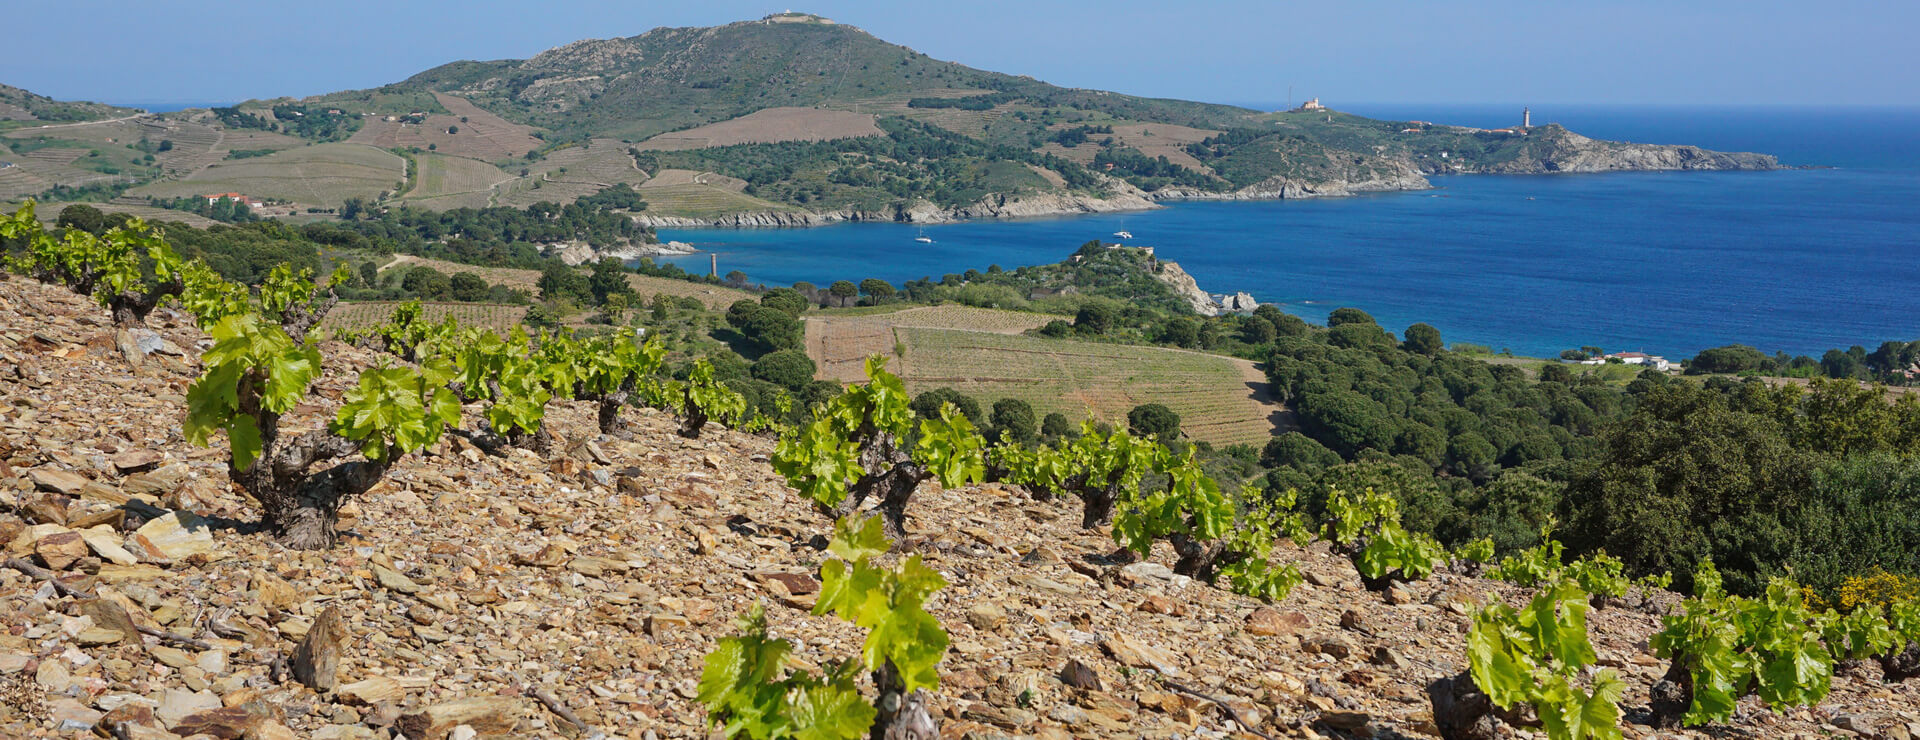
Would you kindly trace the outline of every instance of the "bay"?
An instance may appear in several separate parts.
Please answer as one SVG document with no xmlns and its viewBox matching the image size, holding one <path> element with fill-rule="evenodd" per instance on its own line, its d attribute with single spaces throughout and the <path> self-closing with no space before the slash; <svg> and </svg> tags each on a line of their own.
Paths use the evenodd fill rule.
<svg viewBox="0 0 1920 740">
<path fill-rule="evenodd" d="M 1832 165 L 1831 169 L 1433 178 L 1435 190 L 1314 200 L 1174 203 L 1155 211 L 941 225 L 845 224 L 805 229 L 691 229 L 660 232 L 717 254 L 722 273 L 737 269 L 768 285 L 876 277 L 895 282 L 999 265 L 1006 267 L 1059 261 L 1086 241 L 1125 231 L 1185 268 L 1210 292 L 1244 291 L 1315 322 L 1340 305 L 1361 308 L 1396 332 L 1415 322 L 1431 323 L 1451 342 L 1469 342 L 1541 357 L 1583 344 L 1685 357 L 1705 348 L 1736 342 L 1795 354 L 1920 337 L 1920 158 L 1909 134 L 1920 122 L 1916 109 L 1716 109 L 1588 107 L 1566 125 L 1593 136 L 1777 153 L 1791 164 Z M 1429 120 L 1490 124 L 1497 110 L 1441 110 Z M 1367 110 L 1361 114 L 1411 118 L 1420 108 Z M 708 257 L 704 254 L 675 260 L 689 270 L 705 270 Z"/>
</svg>

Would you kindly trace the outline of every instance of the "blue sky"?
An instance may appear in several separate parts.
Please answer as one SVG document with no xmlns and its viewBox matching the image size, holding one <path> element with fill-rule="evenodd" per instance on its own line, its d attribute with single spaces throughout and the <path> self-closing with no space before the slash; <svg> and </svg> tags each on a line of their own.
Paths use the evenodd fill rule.
<svg viewBox="0 0 1920 740">
<path fill-rule="evenodd" d="M 939 58 L 1073 86 L 1223 102 L 1263 103 L 1318 96 L 1329 102 L 1755 104 L 1920 105 L 1920 47 L 1910 36 L 1920 25 L 1920 3 L 1903 0 L 1856 1 L 1690 0 L 1483 1 L 1407 0 L 1072 2 L 985 0 L 931 4 L 868 0 L 823 1 L 790 9 L 819 13 Z M 4 12 L 12 32 L 0 49 L 0 81 L 61 98 L 132 102 L 214 102 L 378 86 L 454 59 L 523 58 L 571 40 L 634 35 L 657 26 L 713 25 L 778 12 L 790 6 L 728 1 L 432 2 L 422 0 L 164 3 L 111 0 L 25 3 Z"/>
</svg>

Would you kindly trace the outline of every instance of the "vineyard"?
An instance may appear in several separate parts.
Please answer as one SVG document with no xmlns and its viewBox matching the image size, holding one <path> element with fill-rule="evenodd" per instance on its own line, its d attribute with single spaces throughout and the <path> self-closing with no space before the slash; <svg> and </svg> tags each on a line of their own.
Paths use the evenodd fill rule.
<svg viewBox="0 0 1920 740">
<path fill-rule="evenodd" d="M 480 327 L 506 333 L 519 326 L 527 310 L 527 306 L 517 305 L 444 302 L 422 302 L 422 319 L 435 324 L 450 319 L 462 326 Z M 320 328 L 327 331 L 363 331 L 377 326 L 387 321 L 401 302 L 391 301 L 370 301 L 366 302 L 341 302 L 330 311 Z"/>
<path fill-rule="evenodd" d="M 1239 360 L 1169 349 L 905 326 L 892 331 L 906 351 L 901 373 L 914 393 L 945 386 L 980 399 L 1016 398 L 1027 401 L 1040 414 L 1059 412 L 1073 419 L 1123 420 L 1130 408 L 1143 403 L 1163 403 L 1181 416 L 1183 429 L 1195 438 L 1218 444 L 1263 444 L 1273 433 L 1278 407 L 1258 401 Z M 822 367 L 845 367 L 828 356 L 821 360 Z M 884 352 L 893 353 L 891 341 Z"/>
<path fill-rule="evenodd" d="M 419 169 L 410 188 L 400 200 L 401 204 L 439 210 L 458 208 L 484 208 L 490 204 L 494 186 L 512 179 L 497 167 L 475 160 L 438 154 L 414 154 Z"/>
<path fill-rule="evenodd" d="M 1406 526 L 1393 491 L 1330 489 L 1313 509 L 1295 491 L 1221 487 L 1187 444 L 1091 423 L 1043 442 L 986 436 L 953 405 L 920 411 L 884 356 L 866 359 L 860 381 L 803 409 L 783 393 L 749 402 L 702 359 L 670 369 L 658 340 L 479 328 L 404 302 L 369 326 L 346 322 L 323 344 L 313 332 L 343 308 L 328 287 L 351 277 L 274 268 L 256 287 L 230 283 L 135 222 L 101 232 L 47 232 L 30 208 L 0 219 L 12 279 L 0 283 L 1 352 L 15 369 L 0 391 L 19 412 L 0 426 L 7 449 L 0 526 L 10 545 L 0 568 L 0 727 L 11 737 L 95 727 L 107 736 L 366 736 L 376 724 L 418 738 L 473 732 L 566 738 L 636 728 L 671 736 L 858 738 L 872 736 L 1286 736 L 1600 739 L 1663 733 L 1713 736 L 1901 735 L 1917 701 L 1907 680 L 1920 675 L 1920 589 L 1897 577 L 1860 574 L 1829 608 L 1784 575 L 1750 595 L 1728 593 L 1712 560 L 1699 561 L 1688 598 L 1669 593 L 1674 574 L 1628 580 L 1621 560 L 1599 551 L 1569 559 L 1549 526 L 1537 547 L 1499 554 L 1489 538 L 1451 549 Z M 945 350 L 956 367 L 1011 378 L 1051 362 L 1065 393 L 1102 367 L 1125 385 L 1204 383 L 1135 348 L 904 326 L 908 360 Z"/>
<path fill-rule="evenodd" d="M 135 196 L 182 197 L 218 192 L 239 192 L 262 198 L 283 199 L 297 204 L 337 208 L 348 198 L 376 199 L 381 192 L 393 190 L 405 180 L 405 163 L 399 156 L 370 147 L 342 142 L 309 146 L 255 158 L 216 163 L 178 180 L 151 183 L 131 191 Z"/>
</svg>

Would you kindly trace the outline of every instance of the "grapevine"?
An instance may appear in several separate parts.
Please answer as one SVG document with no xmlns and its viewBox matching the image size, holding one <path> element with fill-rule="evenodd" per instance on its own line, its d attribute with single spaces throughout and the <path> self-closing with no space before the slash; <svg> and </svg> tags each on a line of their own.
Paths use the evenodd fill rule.
<svg viewBox="0 0 1920 740">
<path fill-rule="evenodd" d="M 1428 688 L 1435 720 L 1445 738 L 1492 737 L 1495 706 L 1510 718 L 1523 706 L 1531 706 L 1546 735 L 1554 740 L 1611 740 L 1621 738 L 1619 702 L 1625 686 L 1615 672 L 1607 668 L 1592 674 L 1589 688 L 1583 688 L 1579 679 L 1597 659 L 1586 630 L 1587 594 L 1572 580 L 1561 580 L 1540 590 L 1523 610 L 1497 602 L 1476 612 L 1467 640 L 1468 674 L 1437 680 Z"/>
<path fill-rule="evenodd" d="M 836 558 L 821 565 L 822 589 L 812 613 L 817 615 L 834 614 L 868 631 L 859 659 L 828 665 L 820 677 L 802 671 L 782 674 L 791 643 L 771 638 L 763 609 L 756 605 L 741 623 L 743 635 L 724 638 L 705 659 L 697 695 L 725 736 L 757 739 L 792 738 L 851 740 L 867 736 L 938 737 L 938 728 L 928 707 L 928 690 L 938 687 L 938 668 L 950 641 L 944 628 L 923 608 L 927 598 L 947 584 L 944 578 L 914 555 L 889 570 L 872 562 L 891 547 L 878 517 L 859 521 L 849 517 L 838 520 L 828 549 Z M 859 672 L 869 673 L 878 694 L 878 702 L 868 703 L 856 684 Z"/>
</svg>

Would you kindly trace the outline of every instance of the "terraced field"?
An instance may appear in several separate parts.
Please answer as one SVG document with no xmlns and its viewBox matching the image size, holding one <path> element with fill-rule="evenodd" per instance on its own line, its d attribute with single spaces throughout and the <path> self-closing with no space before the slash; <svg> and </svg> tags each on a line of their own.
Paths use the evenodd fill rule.
<svg viewBox="0 0 1920 740">
<path fill-rule="evenodd" d="M 569 147 L 552 152 L 544 159 L 527 167 L 529 175 L 506 184 L 497 189 L 494 197 L 495 205 L 523 208 L 536 202 L 544 201 L 564 203 L 592 194 L 618 183 L 640 186 L 647 181 L 646 175 L 635 167 L 624 143 L 610 139 L 593 139 L 588 145 Z"/>
<path fill-rule="evenodd" d="M 1054 317 L 1042 314 L 954 305 L 909 308 L 886 313 L 868 314 L 823 313 L 808 315 L 805 322 L 807 350 L 818 366 L 818 377 L 851 383 L 864 380 L 864 360 L 873 354 L 893 355 L 897 341 L 896 328 L 936 328 L 1007 334 L 1018 334 L 1041 326 Z"/>
<path fill-rule="evenodd" d="M 435 93 L 435 97 L 451 114 L 427 115 L 421 124 L 410 124 L 387 120 L 380 116 L 365 118 L 361 127 L 347 141 L 383 149 L 406 148 L 432 149 L 437 153 L 470 158 L 486 162 L 500 162 L 521 157 L 544 146 L 545 142 L 533 136 L 531 127 L 511 123 L 456 96 Z"/>
<path fill-rule="evenodd" d="M 636 147 L 642 150 L 674 151 L 750 143 L 768 143 L 788 141 L 814 141 L 882 135 L 871 114 L 797 107 L 779 107 L 764 109 L 732 119 L 689 129 L 661 134 L 648 139 Z"/>
<path fill-rule="evenodd" d="M 389 152 L 352 143 L 329 143 L 294 149 L 256 158 L 215 163 L 182 179 L 149 184 L 131 191 L 136 196 L 174 197 L 232 191 L 263 198 L 283 199 L 302 206 L 339 207 L 347 198 L 358 197 L 373 200 L 382 192 L 394 189 L 405 177 L 405 161 Z"/>
<path fill-rule="evenodd" d="M 422 319 L 433 322 L 439 322 L 450 316 L 463 326 L 484 326 L 504 333 L 520 323 L 529 307 L 520 305 L 443 302 L 422 303 Z M 386 322 L 399 302 L 389 301 L 342 302 L 329 312 L 320 327 L 325 330 L 362 329 Z"/>
<path fill-rule="evenodd" d="M 905 357 L 893 362 L 912 394 L 947 385 L 978 399 L 983 406 L 1003 397 L 1023 398 L 1041 414 L 1060 412 L 1072 419 L 1092 418 L 1124 424 L 1126 412 L 1140 403 L 1163 403 L 1180 415 L 1188 436 L 1215 444 L 1263 444 L 1287 420 L 1287 412 L 1268 398 L 1264 382 L 1250 362 L 1209 354 L 1161 348 L 1105 344 L 939 328 L 897 327 L 892 330 L 905 349 Z"/>
<path fill-rule="evenodd" d="M 460 207 L 483 208 L 490 204 L 494 186 L 514 180 L 512 176 L 489 164 L 468 158 L 429 153 L 413 155 L 419 167 L 412 187 L 401 200 L 403 204 L 438 210 L 447 210 Z"/>
<path fill-rule="evenodd" d="M 114 181 L 123 178 L 118 175 L 110 175 L 75 165 L 76 160 L 87 155 L 90 150 L 77 148 L 47 148 L 37 150 L 21 155 L 11 155 L 15 166 L 26 170 L 39 179 L 59 185 L 76 186 Z"/>
<path fill-rule="evenodd" d="M 9 160 L 3 160 L 9 162 L 9 166 L 0 167 L 0 202 L 4 202 L 27 197 L 43 192 L 52 187 L 53 183 L 41 178 Z M 0 157 L 11 156 L 0 152 Z"/>
</svg>

